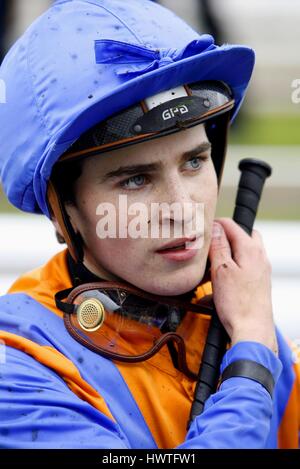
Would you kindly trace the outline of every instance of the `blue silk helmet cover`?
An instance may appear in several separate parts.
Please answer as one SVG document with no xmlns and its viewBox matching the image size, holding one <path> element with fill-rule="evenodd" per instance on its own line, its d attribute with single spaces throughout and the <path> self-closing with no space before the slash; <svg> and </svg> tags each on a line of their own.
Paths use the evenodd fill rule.
<svg viewBox="0 0 300 469">
<path fill-rule="evenodd" d="M 0 175 L 4 190 L 11 203 L 22 210 L 49 215 L 46 197 L 47 185 L 54 163 L 80 135 L 98 122 L 121 110 L 159 92 L 180 85 L 202 80 L 222 80 L 231 87 L 235 100 L 234 116 L 239 109 L 250 79 L 254 63 L 254 52 L 248 47 L 236 45 L 215 45 L 212 37 L 206 34 L 200 35 L 170 11 L 153 2 L 146 0 L 57 0 L 53 6 L 34 22 L 7 54 L 0 68 L 0 82 L 5 84 L 5 103 L 0 103 Z"/>
</svg>

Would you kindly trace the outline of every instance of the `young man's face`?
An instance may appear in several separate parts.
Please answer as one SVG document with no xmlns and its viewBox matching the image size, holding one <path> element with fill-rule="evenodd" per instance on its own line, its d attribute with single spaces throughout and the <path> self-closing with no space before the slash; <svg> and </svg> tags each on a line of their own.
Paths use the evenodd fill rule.
<svg viewBox="0 0 300 469">
<path fill-rule="evenodd" d="M 210 236 L 217 200 L 217 179 L 210 153 L 210 147 L 203 124 L 171 135 L 88 158 L 84 160 L 82 174 L 75 184 L 75 205 L 68 205 L 67 209 L 75 230 L 80 232 L 85 244 L 85 254 L 84 263 L 91 271 L 103 278 L 109 279 L 124 280 L 146 291 L 161 295 L 177 295 L 185 293 L 197 286 L 204 274 L 210 241 Z M 103 203 L 108 203 L 116 209 L 110 213 L 110 223 L 116 222 L 116 235 L 102 240 L 99 236 L 104 214 L 108 220 Z M 192 238 L 197 235 L 196 243 L 188 243 L 185 253 L 173 251 L 166 254 L 158 253 L 159 249 L 173 241 L 179 242 L 181 238 Z M 142 216 L 148 231 L 147 236 L 135 238 L 131 235 L 133 227 L 140 228 L 133 221 Z M 133 203 L 139 203 L 143 210 L 133 211 L 131 215 L 124 214 L 124 200 L 129 210 Z M 177 209 L 163 212 L 159 208 L 163 202 L 170 206 L 175 203 Z M 204 210 L 204 223 L 196 226 L 196 216 L 201 215 L 202 206 Z M 132 169 L 135 165 L 148 165 L 147 169 Z M 121 228 L 127 237 L 119 237 Z M 123 218 L 119 220 L 120 210 Z M 123 209 L 119 202 L 122 198 Z"/>
</svg>

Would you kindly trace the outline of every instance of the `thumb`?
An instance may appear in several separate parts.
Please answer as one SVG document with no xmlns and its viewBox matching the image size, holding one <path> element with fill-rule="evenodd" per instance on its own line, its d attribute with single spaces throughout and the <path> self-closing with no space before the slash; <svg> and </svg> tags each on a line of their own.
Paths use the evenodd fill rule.
<svg viewBox="0 0 300 469">
<path fill-rule="evenodd" d="M 230 245 L 223 227 L 220 223 L 214 221 L 213 226 L 212 232 L 211 243 L 209 252 L 209 256 L 211 267 L 212 274 L 217 271 L 220 266 L 224 265 L 225 268 L 226 263 L 232 262 L 232 255 Z"/>
</svg>

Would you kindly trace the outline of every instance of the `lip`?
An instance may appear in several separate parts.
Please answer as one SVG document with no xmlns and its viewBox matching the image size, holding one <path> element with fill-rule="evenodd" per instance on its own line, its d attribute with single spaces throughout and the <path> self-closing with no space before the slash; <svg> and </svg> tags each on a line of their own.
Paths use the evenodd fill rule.
<svg viewBox="0 0 300 469">
<path fill-rule="evenodd" d="M 165 250 L 161 249 L 156 251 L 156 253 L 160 255 L 164 258 L 168 260 L 180 262 L 181 261 L 186 261 L 193 258 L 199 252 L 199 248 L 200 248 L 198 244 L 200 240 L 198 236 L 193 238 L 189 238 L 189 244 L 188 247 L 186 245 L 184 248 L 174 251 Z M 176 245 L 178 246 L 178 242 Z M 190 241 L 192 239 L 194 240 Z M 169 245 L 171 244 L 170 242 Z M 174 247 L 174 242 L 173 245 Z"/>
<path fill-rule="evenodd" d="M 171 242 L 158 249 L 156 252 L 160 252 L 165 250 L 168 249 L 176 247 L 186 243 L 189 242 L 189 243 L 194 241 L 197 237 L 195 234 L 193 237 L 185 238 L 178 239 Z"/>
</svg>

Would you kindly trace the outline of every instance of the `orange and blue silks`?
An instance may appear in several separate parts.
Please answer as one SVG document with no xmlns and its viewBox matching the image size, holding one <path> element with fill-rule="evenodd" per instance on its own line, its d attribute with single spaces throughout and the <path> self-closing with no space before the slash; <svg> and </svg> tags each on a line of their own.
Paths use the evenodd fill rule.
<svg viewBox="0 0 300 469">
<path fill-rule="evenodd" d="M 300 383 L 298 367 L 295 363 L 295 354 L 278 332 L 280 361 L 263 345 L 250 342 L 236 344 L 224 356 L 222 367 L 238 359 L 253 359 L 270 369 L 277 382 L 273 401 L 265 389 L 257 382 L 243 378 L 232 378 L 224 382 L 218 391 L 207 401 L 204 413 L 196 418 L 187 434 L 186 425 L 193 397 L 195 383 L 175 368 L 164 346 L 154 357 L 144 362 L 131 364 L 113 362 L 90 351 L 74 340 L 67 332 L 60 312 L 55 308 L 54 295 L 57 291 L 71 286 L 66 260 L 66 250 L 50 260 L 47 265 L 20 278 L 12 287 L 9 293 L 0 299 L 0 339 L 5 343 L 6 359 L 0 366 L 0 446 L 4 448 L 217 448 L 298 448 Z M 203 315 L 199 320 L 199 339 L 200 356 L 205 342 L 209 318 Z M 197 299 L 209 292 L 210 284 L 197 289 Z"/>
</svg>

